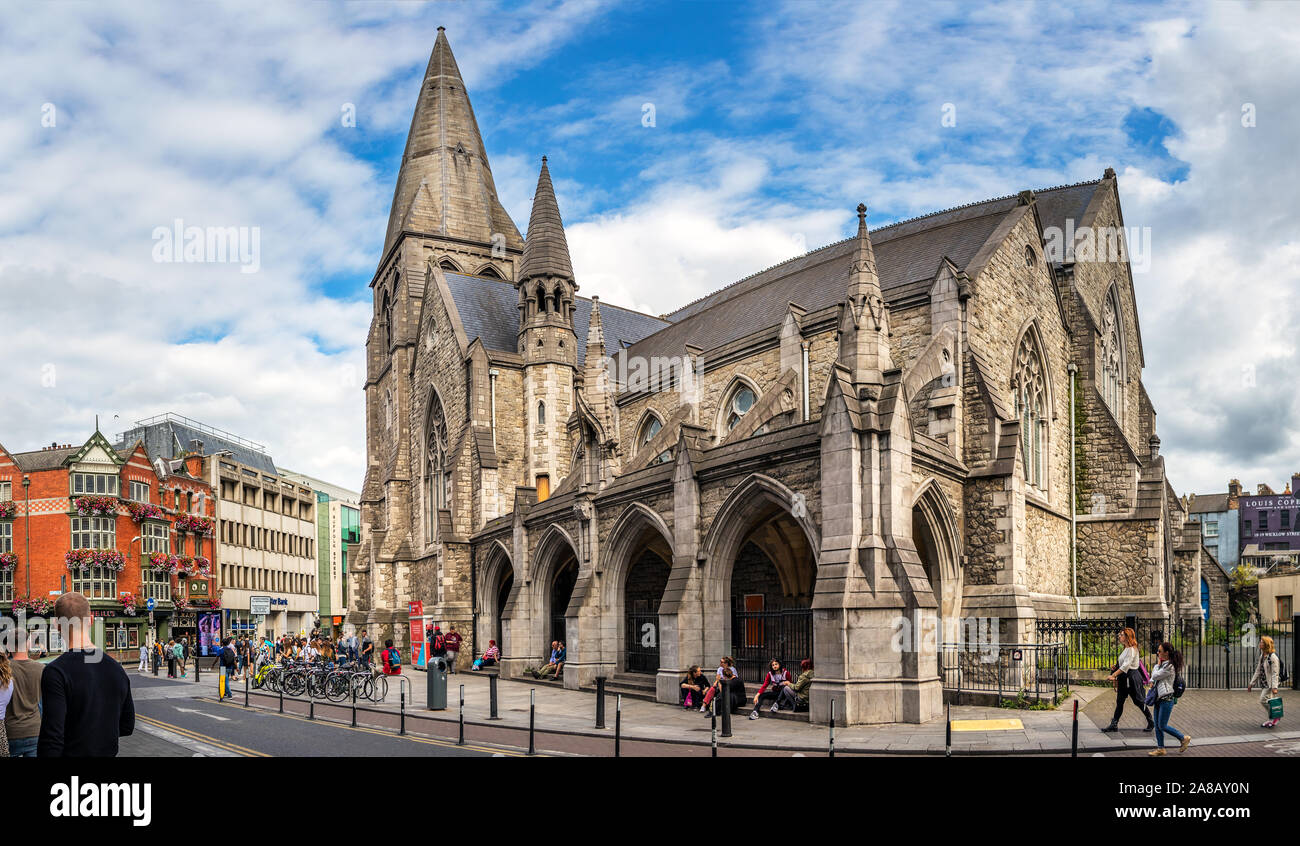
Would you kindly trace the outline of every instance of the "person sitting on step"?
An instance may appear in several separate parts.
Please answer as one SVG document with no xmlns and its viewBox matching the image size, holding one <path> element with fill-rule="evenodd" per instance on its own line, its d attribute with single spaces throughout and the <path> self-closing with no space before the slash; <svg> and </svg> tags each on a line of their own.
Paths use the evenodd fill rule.
<svg viewBox="0 0 1300 846">
<path fill-rule="evenodd" d="M 751 713 L 749 719 L 754 720 L 759 718 L 759 712 L 765 700 L 772 699 L 772 704 L 769 710 L 774 713 L 779 711 L 779 697 L 782 688 L 792 684 L 791 673 L 776 659 L 772 659 L 769 664 L 769 669 L 759 690 L 754 697 L 754 709 Z"/>
</svg>

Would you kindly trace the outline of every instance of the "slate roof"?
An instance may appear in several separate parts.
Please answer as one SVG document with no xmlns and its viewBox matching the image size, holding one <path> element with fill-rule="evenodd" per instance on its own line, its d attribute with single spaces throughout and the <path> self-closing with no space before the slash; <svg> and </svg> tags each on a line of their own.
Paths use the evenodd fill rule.
<svg viewBox="0 0 1300 846">
<path fill-rule="evenodd" d="M 839 303 L 847 291 L 856 238 L 850 238 L 782 263 L 741 280 L 665 316 L 675 325 L 636 345 L 632 353 L 645 356 L 680 355 L 687 343 L 708 350 L 780 323 L 791 301 L 811 312 Z M 1018 196 L 1007 196 L 900 222 L 871 232 L 877 271 L 886 302 L 893 302 L 922 292 L 921 286 L 931 281 L 945 257 L 959 267 L 966 267 L 1006 215 L 1019 205 Z M 1080 219 L 1101 180 L 1035 192 L 1043 227 L 1063 226 L 1066 218 Z"/>
<path fill-rule="evenodd" d="M 122 434 L 116 448 L 132 444 L 138 439 L 144 442 L 147 453 L 153 459 L 170 459 L 189 449 L 193 440 L 203 441 L 203 454 L 210 455 L 223 450 L 230 450 L 233 460 L 268 473 L 278 475 L 274 462 L 268 454 L 239 443 L 225 439 L 211 431 L 205 431 L 186 425 L 180 421 L 169 419 L 148 425 L 136 427 Z"/>
<path fill-rule="evenodd" d="M 446 272 L 445 276 L 469 343 L 479 337 L 487 349 L 517 353 L 518 333 L 518 294 L 514 284 L 499 280 Z M 613 355 L 625 344 L 631 344 L 669 325 L 665 320 L 603 302 L 600 307 L 607 355 Z M 585 349 L 592 306 L 590 298 L 575 297 L 574 329 L 578 339 L 578 364 L 585 362 Z"/>
<path fill-rule="evenodd" d="M 10 454 L 23 472 L 35 472 L 56 469 L 62 465 L 63 461 L 80 450 L 84 445 L 80 444 L 68 448 L 50 449 Z"/>
<path fill-rule="evenodd" d="M 1221 494 L 1198 494 L 1189 505 L 1189 513 L 1196 514 L 1223 512 L 1229 511 L 1229 496 L 1226 492 Z"/>
</svg>

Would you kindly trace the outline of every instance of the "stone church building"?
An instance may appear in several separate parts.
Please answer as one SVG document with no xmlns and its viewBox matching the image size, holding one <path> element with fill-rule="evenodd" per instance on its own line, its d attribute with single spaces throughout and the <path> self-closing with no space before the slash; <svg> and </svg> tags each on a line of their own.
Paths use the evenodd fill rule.
<svg viewBox="0 0 1300 846">
<path fill-rule="evenodd" d="M 769 658 L 816 661 L 810 718 L 824 723 L 834 698 L 840 722 L 924 721 L 939 714 L 943 698 L 937 648 L 964 618 L 989 618 L 1002 643 L 1033 643 L 1036 618 L 1084 614 L 1196 616 L 1206 551 L 1166 477 L 1152 405 L 1142 384 L 1142 338 L 1129 264 L 1099 248 L 1052 255 L 1061 231 L 1074 234 L 1070 246 L 1124 225 L 1116 176 L 974 203 L 868 231 L 860 205 L 855 235 L 726 285 L 670 314 L 653 316 L 603 303 L 575 277 L 546 158 L 542 164 L 525 239 L 500 203 L 471 103 L 444 32 L 440 29 L 416 104 L 373 287 L 374 315 L 366 345 L 367 468 L 362 495 L 362 542 L 351 569 L 350 623 L 406 644 L 409 600 L 466 634 L 465 654 L 499 642 L 506 676 L 543 663 L 554 638 L 567 643 L 566 688 L 589 687 L 597 677 L 643 676 L 661 701 L 676 702 L 683 669 L 734 654 L 751 682 Z M 931 636 L 896 638 L 903 621 Z"/>
</svg>

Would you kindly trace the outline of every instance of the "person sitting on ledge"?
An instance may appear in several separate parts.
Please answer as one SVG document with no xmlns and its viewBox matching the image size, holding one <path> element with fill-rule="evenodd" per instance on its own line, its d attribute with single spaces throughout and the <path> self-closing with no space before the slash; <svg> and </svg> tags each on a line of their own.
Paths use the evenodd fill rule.
<svg viewBox="0 0 1300 846">
<path fill-rule="evenodd" d="M 813 678 L 813 663 L 811 659 L 804 659 L 800 665 L 800 673 L 793 684 L 780 686 L 777 704 L 792 711 L 807 711 L 809 699 L 809 692 Z"/>
<path fill-rule="evenodd" d="M 696 703 L 702 703 L 706 691 L 709 687 L 707 678 L 701 671 L 699 665 L 692 665 L 689 669 L 680 686 L 680 703 L 682 707 L 688 709 L 696 707 Z"/>
<path fill-rule="evenodd" d="M 553 641 L 550 661 L 538 671 L 534 671 L 534 677 L 539 680 L 558 679 L 566 658 L 566 651 L 562 641 Z"/>
<path fill-rule="evenodd" d="M 479 670 L 485 667 L 495 666 L 499 657 L 500 653 L 495 640 L 490 640 L 488 648 L 483 655 L 473 663 L 472 670 Z"/>
<path fill-rule="evenodd" d="M 779 697 L 782 688 L 792 684 L 790 672 L 784 668 L 779 660 L 771 659 L 769 666 L 769 671 L 754 698 L 754 709 L 751 713 L 749 719 L 754 720 L 759 718 L 759 711 L 766 700 L 771 698 L 772 704 L 769 710 L 774 713 L 779 710 Z"/>
</svg>

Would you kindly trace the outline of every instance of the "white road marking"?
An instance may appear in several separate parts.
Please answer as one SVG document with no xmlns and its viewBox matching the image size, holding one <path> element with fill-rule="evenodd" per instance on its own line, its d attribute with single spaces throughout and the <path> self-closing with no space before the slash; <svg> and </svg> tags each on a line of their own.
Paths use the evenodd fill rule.
<svg viewBox="0 0 1300 846">
<path fill-rule="evenodd" d="M 173 706 L 179 712 L 202 715 L 219 721 L 229 721 L 230 718 L 220 716 L 195 709 L 184 708 L 177 706 Z"/>
</svg>

